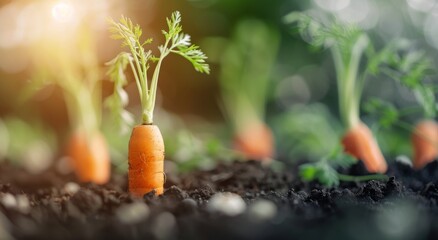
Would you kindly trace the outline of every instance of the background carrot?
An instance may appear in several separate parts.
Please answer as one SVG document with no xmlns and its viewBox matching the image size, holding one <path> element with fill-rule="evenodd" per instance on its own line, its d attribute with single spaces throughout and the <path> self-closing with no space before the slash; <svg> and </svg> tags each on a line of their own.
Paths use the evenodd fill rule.
<svg viewBox="0 0 438 240">
<path fill-rule="evenodd" d="M 72 30 L 68 24 L 54 32 L 47 33 L 35 42 L 30 51 L 34 61 L 32 61 L 34 70 L 32 85 L 28 88 L 32 91 L 55 83 L 62 91 L 68 113 L 70 128 L 72 132 L 68 141 L 67 154 L 71 159 L 71 165 L 80 181 L 90 181 L 100 184 L 105 183 L 110 177 L 110 159 L 106 142 L 100 131 L 102 115 L 101 102 L 102 89 L 101 82 L 102 75 L 100 69 L 92 27 L 81 21 Z M 55 33 L 60 36 L 53 37 Z"/>
<path fill-rule="evenodd" d="M 369 172 L 374 172 L 385 173 L 387 169 L 387 165 L 385 160 L 369 128 L 363 123 L 360 123 L 354 127 L 349 129 L 345 134 L 342 139 L 342 143 L 344 147 L 344 151 L 359 159 L 363 160 L 365 166 Z"/>
<path fill-rule="evenodd" d="M 272 70 L 274 67 L 280 40 L 279 33 L 277 29 L 261 21 L 254 19 L 248 19 L 239 23 L 235 28 L 232 38 L 226 45 L 220 62 L 221 70 L 219 80 L 221 91 L 223 111 L 225 117 L 233 131 L 233 147 L 247 159 L 260 160 L 267 160 L 274 158 L 275 148 L 275 144 L 271 128 L 265 123 L 266 107 L 269 96 L 270 84 L 272 80 Z"/>
<path fill-rule="evenodd" d="M 141 101 L 142 109 L 142 124 L 134 127 L 130 138 L 128 155 L 129 163 L 129 170 L 128 174 L 129 182 L 129 191 L 134 195 L 140 197 L 149 192 L 155 190 L 155 194 L 159 195 L 163 193 L 164 179 L 164 142 L 159 128 L 153 124 L 153 112 L 154 112 L 158 81 L 161 66 L 165 57 L 172 53 L 180 55 L 189 61 L 197 71 L 204 73 L 209 73 L 209 66 L 205 62 L 206 57 L 199 47 L 191 43 L 189 35 L 182 33 L 181 20 L 181 16 L 179 12 L 174 12 L 169 20 L 167 18 L 168 31 L 163 31 L 165 38 L 165 43 L 159 46 L 160 57 L 153 56 L 151 51 L 145 51 L 144 46 L 150 43 L 152 39 L 141 41 L 142 31 L 139 25 L 134 25 L 128 18 L 122 17 L 119 22 L 110 21 L 112 25 L 110 29 L 114 38 L 123 40 L 123 46 L 127 46 L 131 52 L 122 52 L 115 58 L 109 62 L 110 67 L 108 74 L 115 83 L 115 89 L 114 94 L 110 97 L 112 110 L 121 117 L 126 116 L 123 108 L 126 104 L 127 96 L 123 89 L 127 82 L 124 72 L 125 68 L 129 65 L 133 73 Z M 148 83 L 147 71 L 152 61 L 156 62 L 150 85 Z"/>
<path fill-rule="evenodd" d="M 107 144 L 103 135 L 99 132 L 90 135 L 82 130 L 78 130 L 73 133 L 68 144 L 68 154 L 71 160 L 70 162 L 79 180 L 83 182 L 93 182 L 99 184 L 104 184 L 109 180 L 111 167 Z"/>
<path fill-rule="evenodd" d="M 346 130 L 344 135 L 341 140 L 344 147 L 344 151 L 363 161 L 369 172 L 379 172 L 384 173 L 387 169 L 387 165 L 379 147 L 368 127 L 361 121 L 359 116 L 360 102 L 364 84 L 367 75 L 375 64 L 375 59 L 369 59 L 368 64 L 363 72 L 359 72 L 361 68 L 361 61 L 367 49 L 370 56 L 376 55 L 368 36 L 362 29 L 355 25 L 339 22 L 336 18 L 331 21 L 320 22 L 313 18 L 312 15 L 298 12 L 293 12 L 285 17 L 286 22 L 297 23 L 300 32 L 306 40 L 316 47 L 330 49 L 335 67 L 338 92 L 339 111 Z"/>
<path fill-rule="evenodd" d="M 438 155 L 438 126 L 436 122 L 431 120 L 424 120 L 417 123 L 412 133 L 411 139 L 413 148 L 413 164 L 416 169 L 420 169 L 430 162 L 436 159 Z"/>
<path fill-rule="evenodd" d="M 250 125 L 236 133 L 234 141 L 234 149 L 245 154 L 247 158 L 256 160 L 271 159 L 274 154 L 274 140 L 272 132 L 270 128 L 263 123 L 259 122 L 260 123 L 254 123 Z"/>
<path fill-rule="evenodd" d="M 435 65 L 432 60 L 424 51 L 415 49 L 415 44 L 403 40 L 399 40 L 390 45 L 380 54 L 378 64 L 375 65 L 388 65 L 390 68 L 384 68 L 387 74 L 406 88 L 412 91 L 414 97 L 421 107 L 423 114 L 422 120 L 417 122 L 413 128 L 407 124 L 400 122 L 399 123 L 403 128 L 411 130 L 411 140 L 413 152 L 413 166 L 418 169 L 421 168 L 438 157 L 438 126 L 434 119 L 437 117 L 436 90 L 436 86 L 428 76 L 435 70 Z M 400 59 L 394 63 L 393 59 Z"/>
</svg>

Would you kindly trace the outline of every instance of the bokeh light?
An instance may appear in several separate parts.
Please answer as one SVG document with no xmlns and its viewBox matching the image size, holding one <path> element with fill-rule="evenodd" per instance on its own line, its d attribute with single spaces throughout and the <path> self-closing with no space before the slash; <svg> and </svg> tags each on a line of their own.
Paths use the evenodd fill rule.
<svg viewBox="0 0 438 240">
<path fill-rule="evenodd" d="M 408 5 L 413 9 L 417 10 L 418 11 L 426 12 L 432 10 L 436 3 L 436 0 L 407 0 Z"/>
<path fill-rule="evenodd" d="M 55 20 L 61 22 L 65 22 L 72 21 L 74 18 L 75 9 L 74 8 L 70 2 L 66 2 L 62 1 L 63 2 L 59 2 L 54 5 L 51 10 L 52 16 Z"/>
</svg>

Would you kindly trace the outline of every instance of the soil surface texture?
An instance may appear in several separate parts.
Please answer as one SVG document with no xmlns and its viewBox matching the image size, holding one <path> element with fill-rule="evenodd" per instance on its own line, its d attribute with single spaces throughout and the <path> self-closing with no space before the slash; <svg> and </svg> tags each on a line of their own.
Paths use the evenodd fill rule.
<svg viewBox="0 0 438 240">
<path fill-rule="evenodd" d="M 103 186 L 91 184 L 76 184 L 72 176 L 62 176 L 53 172 L 44 173 L 38 176 L 26 174 L 15 168 L 4 164 L 0 168 L 0 239 L 155 239 L 360 239 L 438 239 L 438 162 L 432 162 L 419 172 L 414 170 L 407 164 L 398 161 L 390 165 L 387 181 L 343 182 L 337 188 L 326 188 L 316 183 L 306 183 L 299 180 L 293 170 L 275 171 L 255 161 L 220 164 L 211 171 L 197 171 L 184 176 L 168 175 L 164 194 L 158 197 L 151 193 L 145 195 L 143 199 L 134 198 L 127 193 L 126 176 L 114 175 L 110 183 Z M 368 174 L 362 164 L 358 163 L 342 173 L 357 175 Z"/>
</svg>

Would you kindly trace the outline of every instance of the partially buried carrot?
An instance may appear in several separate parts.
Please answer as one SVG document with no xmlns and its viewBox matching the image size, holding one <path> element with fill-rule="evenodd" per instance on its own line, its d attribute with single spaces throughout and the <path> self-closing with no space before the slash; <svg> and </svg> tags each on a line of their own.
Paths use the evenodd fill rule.
<svg viewBox="0 0 438 240">
<path fill-rule="evenodd" d="M 68 154 L 71 160 L 70 162 L 78 178 L 82 182 L 93 182 L 99 184 L 104 184 L 109 180 L 110 174 L 110 158 L 108 152 L 108 148 L 105 139 L 100 132 L 96 132 L 93 134 L 86 134 L 85 131 L 78 130 L 73 133 L 68 144 Z"/>
<path fill-rule="evenodd" d="M 364 72 L 359 73 L 362 58 L 367 55 L 363 53 L 368 49 L 372 49 L 372 44 L 367 34 L 356 25 L 342 23 L 335 20 L 331 23 L 317 21 L 310 15 L 295 12 L 286 16 L 286 21 L 291 22 L 297 22 L 299 30 L 303 37 L 310 40 L 310 43 L 317 47 L 325 48 L 329 48 L 331 51 L 336 71 L 339 105 L 339 111 L 343 122 L 346 128 L 346 132 L 341 140 L 344 147 L 344 151 L 358 159 L 363 161 L 368 171 L 374 173 L 378 172 L 383 173 L 387 171 L 387 165 L 379 147 L 370 130 L 366 125 L 361 122 L 359 114 L 361 96 L 366 77 L 373 65 L 366 66 Z M 368 65 L 374 62 L 368 61 Z"/>
<path fill-rule="evenodd" d="M 192 63 L 195 69 L 202 73 L 209 73 L 209 66 L 205 62 L 206 57 L 199 47 L 190 43 L 190 36 L 186 34 L 182 33 L 181 20 L 181 16 L 179 12 L 174 12 L 169 20 L 167 18 L 168 31 L 163 31 L 165 38 L 165 43 L 159 47 L 159 51 L 160 55 L 157 57 L 153 56 L 151 51 L 145 51 L 144 46 L 152 41 L 152 38 L 145 41 L 140 40 L 142 33 L 140 25 L 134 25 L 128 18 L 122 17 L 119 22 L 111 21 L 112 27 L 110 28 L 114 38 L 123 40 L 123 46 L 127 46 L 131 52 L 122 52 L 115 58 L 109 62 L 110 68 L 107 73 L 115 83 L 115 90 L 112 96 L 112 101 L 117 100 L 119 104 L 112 104 L 114 112 L 123 117 L 127 115 L 123 108 L 126 104 L 126 92 L 124 92 L 123 87 L 127 83 L 124 71 L 128 65 L 131 67 L 139 93 L 142 107 L 142 120 L 141 125 L 134 127 L 129 143 L 128 159 L 129 163 L 128 182 L 129 192 L 134 195 L 140 197 L 149 192 L 154 191 L 157 195 L 162 194 L 165 180 L 164 173 L 164 142 L 159 128 L 153 124 L 153 115 L 157 90 L 158 79 L 161 66 L 165 57 L 172 53 L 180 55 Z M 150 85 L 148 83 L 147 71 L 152 61 L 156 63 Z"/>
<path fill-rule="evenodd" d="M 248 19 L 236 25 L 233 35 L 228 43 L 224 48 L 220 64 L 219 82 L 221 89 L 223 111 L 225 118 L 230 124 L 233 130 L 233 149 L 240 153 L 245 159 L 260 160 L 268 160 L 274 158 L 275 145 L 271 128 L 265 123 L 267 101 L 269 98 L 269 92 L 272 74 L 274 68 L 280 41 L 280 35 L 278 30 L 262 21 L 252 19 Z"/>
<path fill-rule="evenodd" d="M 420 169 L 430 162 L 436 159 L 438 155 L 438 126 L 436 122 L 431 120 L 424 120 L 417 123 L 412 133 L 411 141 L 412 141 L 414 157 L 413 164 L 416 169 Z"/>
<path fill-rule="evenodd" d="M 36 85 L 41 84 L 45 85 L 54 84 L 62 91 L 69 118 L 69 122 L 73 131 L 67 143 L 66 149 L 71 160 L 71 164 L 79 180 L 83 182 L 91 182 L 102 184 L 108 180 L 110 175 L 110 158 L 106 142 L 100 131 L 102 115 L 101 102 L 102 92 L 100 67 L 93 30 L 85 20 L 88 16 L 75 21 L 75 25 L 70 25 L 65 22 L 55 29 L 45 28 L 46 32 L 41 32 L 40 37 L 34 40 L 29 51 L 30 55 L 33 59 L 32 63 L 34 81 Z M 63 29 L 72 33 L 67 35 L 57 31 Z M 32 83 L 32 89 L 40 89 Z"/>
<path fill-rule="evenodd" d="M 363 161 L 368 171 L 373 173 L 377 172 L 382 173 L 386 172 L 387 168 L 386 162 L 369 128 L 363 123 L 359 123 L 354 127 L 348 130 L 342 139 L 342 143 L 344 147 L 344 151 L 359 159 Z"/>
<path fill-rule="evenodd" d="M 263 123 L 257 123 L 251 124 L 239 131 L 237 133 L 234 140 L 234 148 L 238 151 L 243 153 L 248 158 L 257 160 L 264 159 L 271 159 L 274 154 L 274 140 L 272 132 L 270 128 Z"/>
<path fill-rule="evenodd" d="M 137 125 L 133 130 L 130 138 L 128 155 L 129 163 L 129 189 L 132 194 L 141 196 L 143 194 L 155 190 L 157 194 L 163 194 L 164 170 L 163 172 L 164 164 L 164 142 L 160 131 L 158 127 L 154 125 Z"/>
</svg>

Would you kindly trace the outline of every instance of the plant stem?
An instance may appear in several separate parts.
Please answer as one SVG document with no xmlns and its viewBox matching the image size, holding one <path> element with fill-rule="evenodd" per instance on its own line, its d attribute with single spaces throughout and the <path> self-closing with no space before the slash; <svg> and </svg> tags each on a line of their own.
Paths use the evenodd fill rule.
<svg viewBox="0 0 438 240">
<path fill-rule="evenodd" d="M 161 54 L 156 66 L 155 67 L 151 82 L 150 92 L 148 96 L 146 101 L 144 101 L 142 116 L 142 124 L 152 124 L 153 122 L 153 114 L 155 106 L 157 91 L 158 81 L 159 75 L 161 68 L 162 63 L 164 59 L 170 52 L 174 47 L 175 46 L 171 46 L 168 50 L 167 46 L 169 45 L 170 39 L 167 39 L 164 45 L 163 45 Z"/>
<path fill-rule="evenodd" d="M 358 82 L 358 74 L 361 57 L 369 42 L 367 37 L 364 35 L 359 36 L 352 49 L 351 53 L 348 57 L 348 59 L 344 59 L 339 45 L 334 45 L 331 49 L 336 71 L 339 100 L 339 109 L 342 120 L 348 129 L 355 127 L 360 122 L 359 115 L 359 109 L 362 87 L 364 79 L 361 78 Z"/>
<path fill-rule="evenodd" d="M 338 176 L 339 180 L 343 181 L 352 182 L 357 182 L 373 180 L 388 180 L 389 178 L 388 176 L 381 174 L 376 174 L 360 176 L 355 176 L 340 174 L 338 172 Z"/>
</svg>

